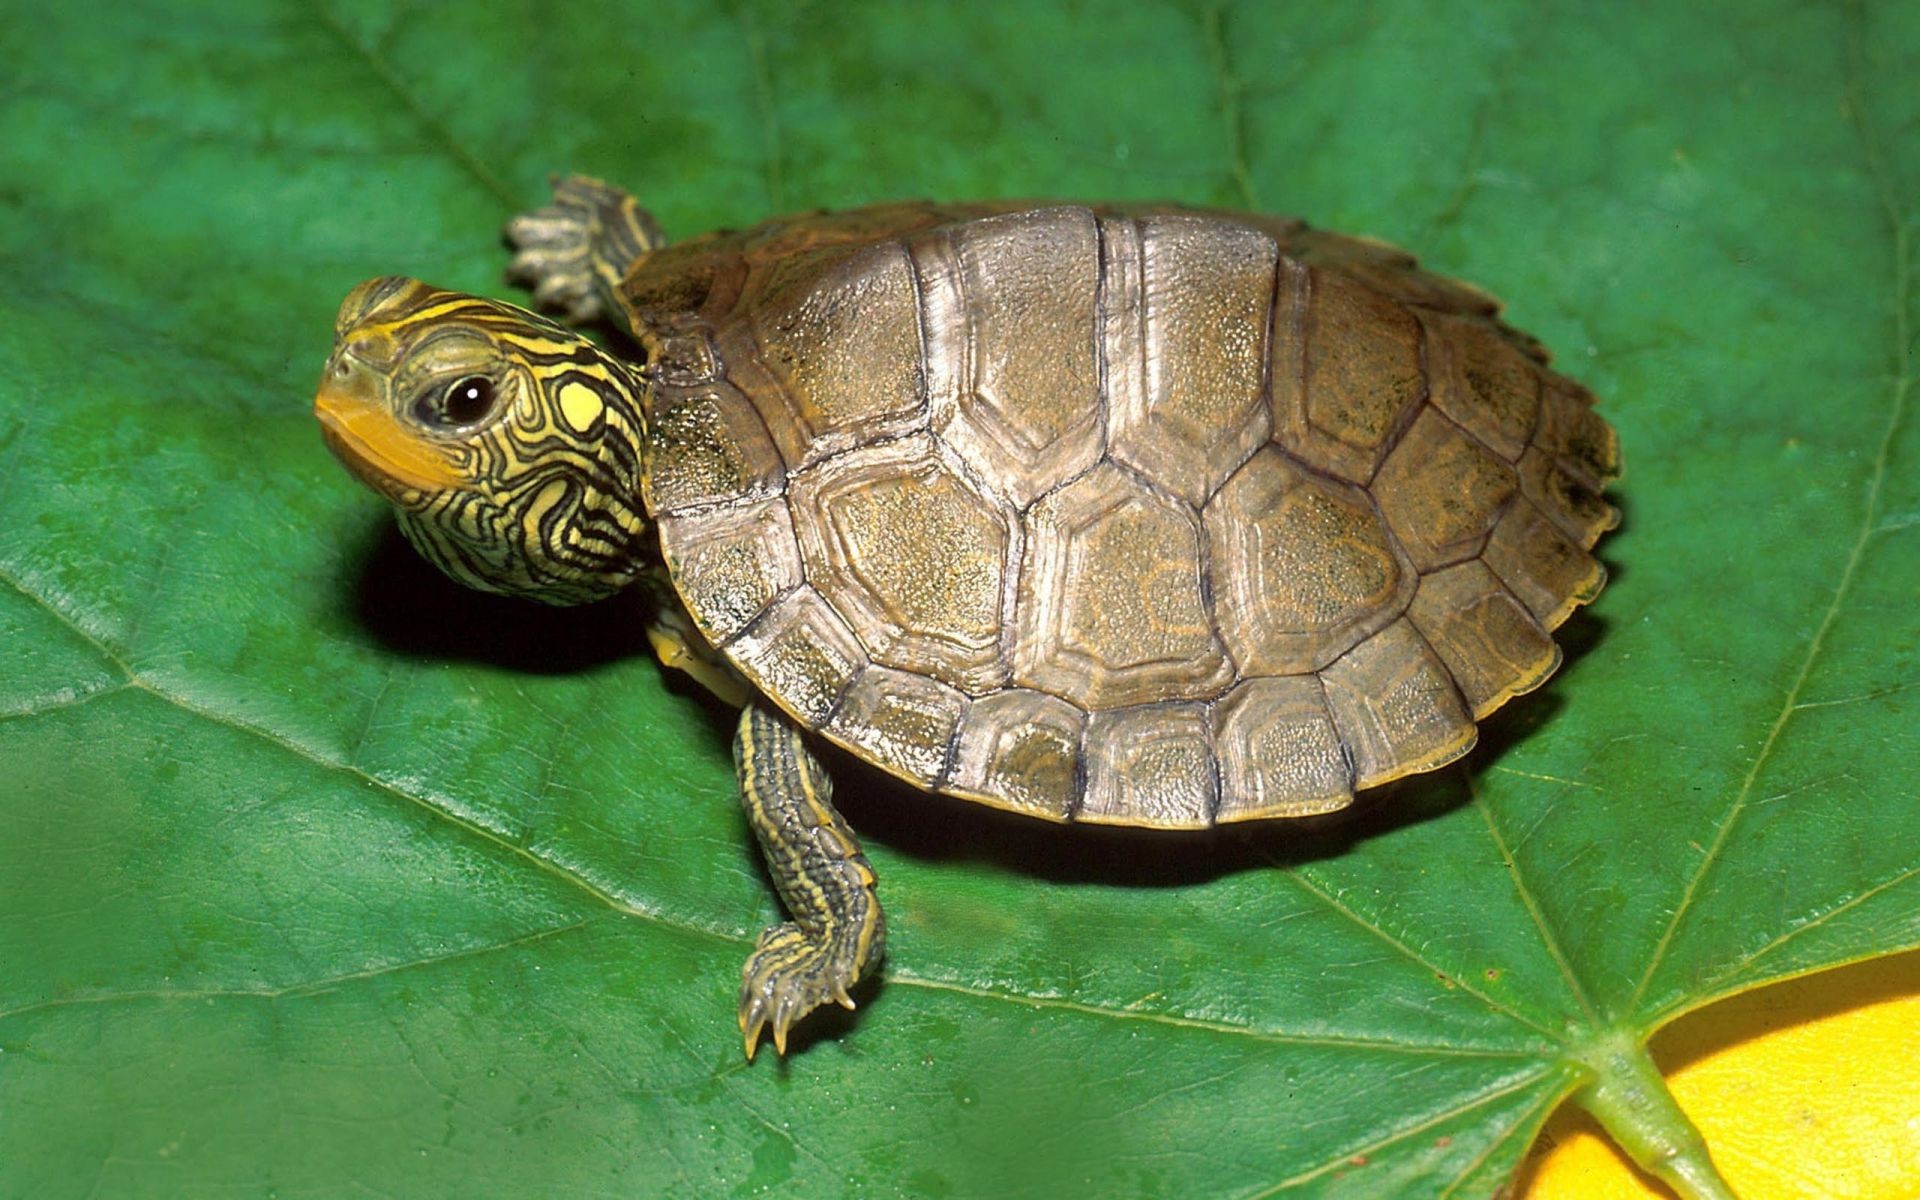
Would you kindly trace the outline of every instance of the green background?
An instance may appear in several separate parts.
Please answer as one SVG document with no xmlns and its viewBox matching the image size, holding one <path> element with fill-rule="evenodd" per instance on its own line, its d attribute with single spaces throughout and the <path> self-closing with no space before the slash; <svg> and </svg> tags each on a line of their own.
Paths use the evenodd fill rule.
<svg viewBox="0 0 1920 1200">
<path fill-rule="evenodd" d="M 110 17 L 6 2 L 0 47 L 0 1196 L 1491 1195 L 1562 1097 L 1632 1072 L 1601 1060 L 1684 1011 L 1763 981 L 1920 944 L 1920 433 L 1913 411 L 1920 11 L 1914 4 L 717 5 L 192 4 L 115 6 Z M 550 171 L 587 171 L 630 186 L 676 236 L 796 208 L 918 196 L 1148 197 L 1269 209 L 1397 242 L 1494 292 L 1604 399 L 1628 461 L 1610 590 L 1563 631 L 1570 662 L 1549 688 L 1500 713 L 1465 766 L 1390 789 L 1350 824 L 1171 840 L 1045 829 L 911 793 L 833 757 L 848 815 L 867 839 L 893 922 L 890 964 L 855 1016 L 815 1018 L 792 1057 L 743 1063 L 731 1012 L 740 961 L 774 908 L 734 803 L 725 716 L 653 666 L 630 604 L 558 613 L 464 593 L 414 562 L 379 507 L 325 455 L 307 408 L 340 296 L 375 273 L 502 295 L 499 225 L 543 200 Z"/>
</svg>

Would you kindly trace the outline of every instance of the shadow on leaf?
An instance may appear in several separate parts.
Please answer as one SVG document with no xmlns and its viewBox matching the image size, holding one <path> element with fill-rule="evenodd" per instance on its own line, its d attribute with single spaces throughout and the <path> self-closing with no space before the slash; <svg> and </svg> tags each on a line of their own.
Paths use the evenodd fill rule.
<svg viewBox="0 0 1920 1200">
<path fill-rule="evenodd" d="M 597 603 L 561 610 L 532 601 L 477 592 L 448 579 L 414 552 L 390 517 L 381 521 L 364 551 L 351 605 L 356 618 L 383 647 L 407 657 L 481 663 L 530 674 L 554 675 L 578 672 L 651 653 L 646 633 L 651 601 L 637 588 Z"/>
</svg>

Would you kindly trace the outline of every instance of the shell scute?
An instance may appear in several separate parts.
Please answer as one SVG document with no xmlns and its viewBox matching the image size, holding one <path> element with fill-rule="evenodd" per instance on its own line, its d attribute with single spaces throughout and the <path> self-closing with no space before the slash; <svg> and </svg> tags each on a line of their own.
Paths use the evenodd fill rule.
<svg viewBox="0 0 1920 1200">
<path fill-rule="evenodd" d="M 785 467 L 767 429 L 755 411 L 729 383 L 719 383 L 705 388 L 658 387 L 652 394 L 648 414 L 650 438 L 644 503 L 655 514 L 706 505 L 756 500 L 779 494 L 784 488 Z"/>
<path fill-rule="evenodd" d="M 1512 466 L 1433 407 L 1424 408 L 1381 466 L 1373 492 L 1395 536 L 1421 570 L 1429 570 L 1476 554 L 1509 497 L 1519 488 L 1518 478 Z"/>
<path fill-rule="evenodd" d="M 875 665 L 862 670 L 847 689 L 826 727 L 874 763 L 923 787 L 936 787 L 946 778 L 955 735 L 969 702 L 961 692 L 924 675 Z"/>
<path fill-rule="evenodd" d="M 747 387 L 790 468 L 799 468 L 838 450 L 904 431 L 925 421 L 916 278 L 903 245 L 885 242 L 855 251 L 819 249 L 776 260 L 751 293 L 748 309 L 758 353 L 729 357 L 729 366 L 756 364 L 765 371 L 760 386 Z"/>
<path fill-rule="evenodd" d="M 1530 357 L 1491 323 L 1453 314 L 1427 311 L 1420 314 L 1429 350 L 1433 402 L 1439 411 L 1510 461 L 1517 460 L 1527 445 L 1540 415 L 1543 374 Z"/>
<path fill-rule="evenodd" d="M 1093 215 L 1083 208 L 1049 208 L 983 219 L 914 241 L 912 251 L 920 282 L 926 344 L 927 387 L 933 428 L 980 474 L 994 479 L 1015 503 L 1024 505 L 1094 463 L 1104 449 L 1100 363 L 1096 333 L 1101 272 L 1100 235 Z"/>
<path fill-rule="evenodd" d="M 1212 593 L 1223 638 L 1240 670 L 1255 675 L 1287 675 L 1321 668 L 1400 613 L 1417 581 L 1413 566 L 1398 549 L 1364 491 L 1308 472 L 1271 446 L 1246 464 L 1209 503 L 1205 513 Z"/>
<path fill-rule="evenodd" d="M 761 689 L 799 719 L 815 727 L 825 724 L 849 683 L 868 665 L 867 655 L 850 628 L 816 589 L 804 585 L 791 591 L 725 648 L 728 657 Z"/>
<path fill-rule="evenodd" d="M 789 497 L 810 578 L 835 583 L 835 602 L 875 661 L 922 672 L 976 695 L 993 689 L 1006 678 L 1000 651 L 1007 560 L 1015 544 L 1014 515 L 995 499 L 982 494 L 941 457 L 929 436 L 916 435 L 840 454 L 794 476 Z"/>
<path fill-rule="evenodd" d="M 1210 620 L 1202 588 L 1199 521 L 1189 506 L 1154 489 L 1126 469 L 1106 463 L 1042 500 L 1029 513 L 1014 643 L 1014 682 L 1103 708 L 1161 700 L 1212 697 L 1229 685 L 1234 672 Z"/>
<path fill-rule="evenodd" d="M 1528 691 L 1542 683 L 1560 663 L 1560 651 L 1551 637 L 1484 563 L 1476 559 L 1424 575 L 1407 615 L 1445 665 L 1477 721 L 1513 696 Z"/>
<path fill-rule="evenodd" d="M 1294 263 L 1284 271 L 1273 320 L 1272 387 L 1276 439 L 1290 453 L 1348 481 L 1364 485 L 1411 410 L 1426 396 L 1427 382 L 1422 357 L 1422 328 L 1410 310 L 1389 296 L 1334 270 Z"/>
<path fill-rule="evenodd" d="M 1606 576 L 1603 566 L 1527 498 L 1516 497 L 1494 528 L 1482 557 L 1506 587 L 1526 605 L 1539 623 L 1551 630 L 1563 622 L 1573 609 L 1592 600 L 1604 585 Z"/>
<path fill-rule="evenodd" d="M 1218 780 L 1209 719 L 1205 706 L 1189 703 L 1143 705 L 1093 713 L 1089 720 L 1086 738 L 1086 791 L 1074 818 L 1094 823 L 1146 825 L 1162 828 L 1201 828 L 1213 823 L 1218 803 Z"/>
<path fill-rule="evenodd" d="M 1217 819 L 1223 821 L 1310 815 L 1337 810 L 1352 802 L 1353 764 L 1327 705 L 1325 690 L 1315 674 L 1308 674 L 1248 678 L 1214 707 L 1214 738 L 1220 758 L 1223 790 Z"/>
<path fill-rule="evenodd" d="M 1087 714 L 1056 696 L 1020 688 L 1009 688 L 975 701 L 960 732 L 950 791 L 999 806 L 1059 820 L 1067 820 L 1080 801 L 1079 767 Z"/>
<path fill-rule="evenodd" d="M 1109 268 L 1120 280 L 1138 274 L 1137 302 L 1115 307 L 1108 338 L 1108 361 L 1128 359 L 1125 371 L 1109 377 L 1113 456 L 1192 504 L 1198 505 L 1270 435 L 1271 409 L 1265 398 L 1267 330 L 1273 303 L 1277 246 L 1265 232 L 1179 214 L 1131 221 L 1105 221 L 1109 259 L 1137 255 L 1137 262 Z"/>
<path fill-rule="evenodd" d="M 682 514 L 667 513 L 658 520 L 662 554 L 670 571 L 686 594 L 688 605 L 704 614 L 706 634 L 714 640 L 724 642 L 746 628 L 780 596 L 803 583 L 803 565 L 785 500 L 776 497 L 736 507 L 720 506 Z"/>
<path fill-rule="evenodd" d="M 1355 759 L 1355 788 L 1366 788 L 1452 761 L 1472 747 L 1477 730 L 1447 669 L 1409 620 L 1401 619 L 1361 643 L 1321 673 L 1331 712 L 1344 744 Z"/>
</svg>

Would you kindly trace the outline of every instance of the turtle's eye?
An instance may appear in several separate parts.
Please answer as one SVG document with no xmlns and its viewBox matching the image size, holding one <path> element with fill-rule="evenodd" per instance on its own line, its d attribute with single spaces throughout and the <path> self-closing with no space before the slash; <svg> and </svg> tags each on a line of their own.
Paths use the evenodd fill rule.
<svg viewBox="0 0 1920 1200">
<path fill-rule="evenodd" d="M 414 415 L 424 425 L 437 428 L 460 428 L 474 425 L 483 420 L 493 409 L 496 391 L 492 380 L 484 376 L 470 376 L 458 380 L 441 391 L 427 393 L 414 405 Z"/>
</svg>

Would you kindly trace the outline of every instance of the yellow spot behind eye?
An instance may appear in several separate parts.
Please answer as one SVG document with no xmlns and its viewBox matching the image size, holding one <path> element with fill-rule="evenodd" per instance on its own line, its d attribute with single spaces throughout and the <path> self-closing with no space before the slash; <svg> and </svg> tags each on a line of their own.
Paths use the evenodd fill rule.
<svg viewBox="0 0 1920 1200">
<path fill-rule="evenodd" d="M 604 403 L 596 392 L 585 384 L 574 382 L 564 386 L 559 394 L 558 401 L 561 413 L 568 426 L 577 432 L 586 433 L 603 412 Z"/>
</svg>

